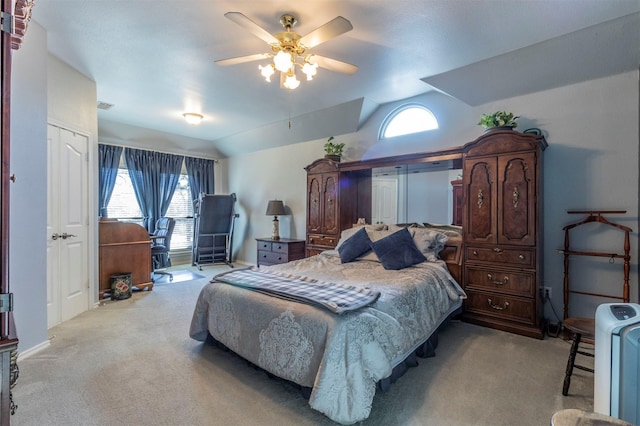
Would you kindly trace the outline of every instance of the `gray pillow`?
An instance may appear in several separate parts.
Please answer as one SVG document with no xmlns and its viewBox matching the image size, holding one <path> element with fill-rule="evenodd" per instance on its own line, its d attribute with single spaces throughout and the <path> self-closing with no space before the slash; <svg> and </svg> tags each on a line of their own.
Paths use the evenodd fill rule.
<svg viewBox="0 0 640 426">
<path fill-rule="evenodd" d="M 406 227 L 386 237 L 371 243 L 371 247 L 379 259 L 385 269 L 390 270 L 397 270 L 405 268 L 412 265 L 426 261 L 425 257 L 417 248 L 410 233 Z"/>
<path fill-rule="evenodd" d="M 347 263 L 353 261 L 353 260 L 371 250 L 371 241 L 364 227 L 361 227 L 360 229 L 342 243 L 337 249 L 342 263 Z"/>
<path fill-rule="evenodd" d="M 416 229 L 414 232 L 413 239 L 417 248 L 426 258 L 430 262 L 436 262 L 439 258 L 439 254 L 444 247 L 449 238 L 447 235 L 434 229 L 424 228 L 426 229 Z"/>
</svg>

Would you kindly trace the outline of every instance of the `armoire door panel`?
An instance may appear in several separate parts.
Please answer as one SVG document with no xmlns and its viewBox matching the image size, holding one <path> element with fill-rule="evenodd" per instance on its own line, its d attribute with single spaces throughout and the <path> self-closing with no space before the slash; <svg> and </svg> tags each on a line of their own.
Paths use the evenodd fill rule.
<svg viewBox="0 0 640 426">
<path fill-rule="evenodd" d="M 338 193 L 338 175 L 330 174 L 324 180 L 324 200 L 322 232 L 326 234 L 335 234 L 339 233 L 338 214 L 338 205 L 337 201 Z"/>
<path fill-rule="evenodd" d="M 308 177 L 308 191 L 307 198 L 308 202 L 307 209 L 308 216 L 307 221 L 308 232 L 312 232 L 319 233 L 321 228 L 321 188 L 320 175 L 314 175 Z"/>
<path fill-rule="evenodd" d="M 496 241 L 496 227 L 495 223 L 496 203 L 495 171 L 497 162 L 495 158 L 490 159 L 470 160 L 471 165 L 466 169 L 470 172 L 464 177 L 467 188 L 468 200 L 466 207 L 467 212 L 465 228 L 467 241 L 492 243 Z"/>
<path fill-rule="evenodd" d="M 498 244 L 535 245 L 535 157 L 534 152 L 510 156 L 506 155 L 500 158 L 498 168 L 500 172 L 499 178 L 500 182 L 499 187 L 499 209 L 501 216 L 498 222 Z"/>
</svg>

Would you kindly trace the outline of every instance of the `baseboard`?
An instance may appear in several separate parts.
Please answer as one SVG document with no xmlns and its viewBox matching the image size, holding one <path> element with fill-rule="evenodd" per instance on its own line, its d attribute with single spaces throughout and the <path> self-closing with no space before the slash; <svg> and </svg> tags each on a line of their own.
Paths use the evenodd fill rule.
<svg viewBox="0 0 640 426">
<path fill-rule="evenodd" d="M 172 269 L 181 266 L 193 266 L 191 262 L 191 257 L 185 258 L 177 258 L 171 257 L 172 263 Z M 254 263 L 241 260 L 235 260 L 231 263 L 234 265 L 247 266 L 256 266 L 256 264 Z M 215 265 L 218 266 L 224 266 L 225 264 L 221 262 L 214 263 L 205 263 L 202 265 L 203 267 Z"/>
<path fill-rule="evenodd" d="M 28 349 L 24 351 L 19 351 L 18 356 L 18 361 L 25 359 L 47 348 L 51 345 L 50 340 L 46 340 L 46 341 L 39 344 Z"/>
</svg>

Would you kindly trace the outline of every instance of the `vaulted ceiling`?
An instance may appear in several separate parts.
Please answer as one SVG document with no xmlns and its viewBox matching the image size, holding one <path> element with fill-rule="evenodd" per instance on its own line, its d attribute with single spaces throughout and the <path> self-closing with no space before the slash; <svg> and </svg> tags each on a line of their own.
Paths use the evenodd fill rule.
<svg viewBox="0 0 640 426">
<path fill-rule="evenodd" d="M 255 149 L 256 145 L 237 143 L 260 136 L 261 148 L 310 140 L 356 131 L 376 106 L 436 90 L 473 105 L 632 70 L 640 66 L 640 0 L 338 0 L 288 2 L 277 0 L 153 0 L 57 0 L 36 2 L 32 19 L 45 28 L 50 52 L 97 83 L 98 100 L 115 105 L 108 110 L 98 110 L 99 126 L 128 125 L 196 138 L 227 156 Z M 217 59 L 269 52 L 269 45 L 223 15 L 231 11 L 240 12 L 271 33 L 283 31 L 278 19 L 285 13 L 294 15 L 299 22 L 293 30 L 303 36 L 339 15 L 349 20 L 354 29 L 314 48 L 312 52 L 359 66 L 353 76 L 322 69 L 312 82 L 303 80 L 295 91 L 280 89 L 277 78 L 269 85 L 258 72 L 259 61 L 224 67 L 214 64 Z M 284 140 L 276 129 L 285 126 L 291 116 L 304 123 Z M 205 118 L 199 126 L 186 125 L 181 113 L 190 111 L 201 113 Z"/>
</svg>

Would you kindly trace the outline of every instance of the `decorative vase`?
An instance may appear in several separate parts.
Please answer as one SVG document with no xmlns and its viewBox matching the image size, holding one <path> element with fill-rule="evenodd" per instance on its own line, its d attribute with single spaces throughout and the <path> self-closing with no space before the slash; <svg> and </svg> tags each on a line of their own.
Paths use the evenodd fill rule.
<svg viewBox="0 0 640 426">
<path fill-rule="evenodd" d="M 327 154 L 323 158 L 331 160 L 335 162 L 340 162 L 341 156 L 339 155 L 331 154 Z"/>
</svg>

